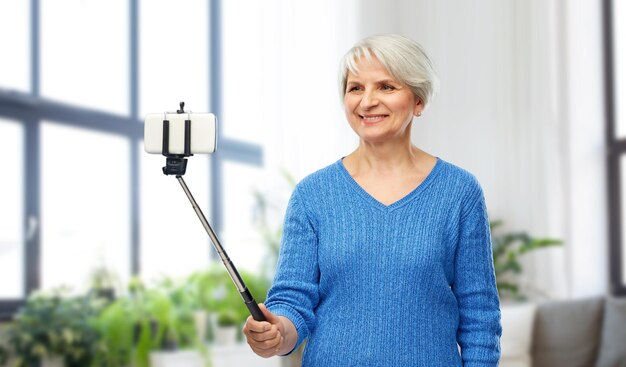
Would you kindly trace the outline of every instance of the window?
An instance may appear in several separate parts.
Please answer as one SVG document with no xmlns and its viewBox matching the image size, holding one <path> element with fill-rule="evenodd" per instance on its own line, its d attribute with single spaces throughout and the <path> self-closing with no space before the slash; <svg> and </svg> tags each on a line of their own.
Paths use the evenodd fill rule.
<svg viewBox="0 0 626 367">
<path fill-rule="evenodd" d="M 163 175 L 161 168 L 165 162 L 164 156 L 141 154 L 140 210 L 142 214 L 140 266 L 143 278 L 155 279 L 164 275 L 183 276 L 207 266 L 212 252 L 207 235 L 175 177 Z M 209 191 L 204 188 L 210 188 L 209 171 L 209 159 L 206 155 L 189 158 L 185 180 L 196 201 L 209 221 L 211 220 L 206 203 L 209 203 Z M 143 152 L 143 145 L 138 148 Z"/>
<path fill-rule="evenodd" d="M 139 34 L 141 35 L 139 64 L 140 84 L 139 109 L 141 117 L 148 113 L 159 112 L 166 108 L 170 111 L 175 111 L 179 101 L 186 101 L 187 110 L 200 112 L 209 110 L 209 80 L 208 73 L 209 43 L 207 38 L 209 34 L 207 16 L 209 9 L 205 0 L 178 1 L 172 0 L 147 0 L 140 3 L 140 24 Z"/>
<path fill-rule="evenodd" d="M 622 1 L 612 1 L 613 11 L 612 9 L 613 41 L 611 46 L 613 49 L 612 55 L 614 64 L 613 73 L 614 78 L 613 93 L 615 117 L 614 119 L 615 127 L 614 137 L 621 140 L 626 138 L 626 47 L 625 43 L 626 37 L 626 24 L 624 24 L 626 17 L 623 12 L 626 12 L 626 4 Z"/>
<path fill-rule="evenodd" d="M 24 212 L 23 203 L 20 199 L 23 195 L 23 167 L 17 159 L 6 159 L 10 157 L 21 157 L 24 147 L 23 141 L 24 139 L 23 126 L 17 122 L 0 119 L 0 144 L 3 148 L 5 158 L 2 167 L 2 180 L 0 194 L 0 239 L 0 279 L 12 279 L 12 282 L 4 281 L 0 282 L 0 298 L 19 299 L 24 296 L 23 271 L 24 250 L 23 241 L 23 228 Z"/>
<path fill-rule="evenodd" d="M 106 133 L 44 121 L 41 132 L 41 179 L 42 185 L 41 206 L 41 285 L 45 290 L 71 284 L 76 287 L 87 287 L 90 273 L 96 268 L 105 267 L 126 278 L 130 271 L 130 219 L 129 154 L 130 140 L 118 134 Z"/>
<path fill-rule="evenodd" d="M 619 239 L 621 247 L 619 252 L 622 253 L 616 257 L 620 261 L 616 267 L 619 269 L 621 274 L 616 274 L 616 287 L 626 285 L 626 252 L 623 245 L 626 244 L 626 231 L 622 230 L 626 227 L 626 213 L 624 213 L 624 208 L 626 208 L 626 193 L 625 195 L 626 188 L 623 183 L 626 183 L 626 154 L 620 154 L 619 167 L 620 173 L 619 182 L 621 183 L 620 190 L 621 202 L 619 203 L 620 207 L 620 213 L 621 223 L 618 223 L 622 233 Z"/>
<path fill-rule="evenodd" d="M 223 9 L 224 19 L 232 20 L 223 24 L 223 59 L 228 61 L 223 64 L 223 120 L 228 122 L 224 124 L 223 133 L 225 137 L 234 137 L 250 142 L 259 143 L 263 140 L 264 126 L 263 121 L 277 117 L 277 110 L 271 117 L 266 115 L 265 103 L 267 88 L 263 88 L 263 82 L 267 83 L 278 82 L 264 79 L 274 65 L 266 63 L 266 46 L 264 32 L 268 26 L 263 22 L 266 18 L 259 16 L 273 5 L 260 1 L 240 0 L 234 1 L 223 1 Z M 245 24 L 246 33 L 241 31 L 241 24 Z M 254 34 L 250 30 L 257 30 Z"/>
<path fill-rule="evenodd" d="M 626 45 L 626 4 L 622 1 L 604 0 L 605 32 L 605 51 L 607 110 L 607 139 L 608 153 L 607 157 L 610 240 L 610 269 L 611 287 L 614 294 L 626 295 Z"/>
<path fill-rule="evenodd" d="M 124 115 L 129 115 L 128 64 L 129 32 L 129 18 L 127 0 L 95 1 L 71 0 L 41 0 L 40 35 L 41 54 L 40 83 L 42 96 L 62 102 Z"/>
<path fill-rule="evenodd" d="M 11 89 L 26 92 L 30 91 L 30 49 L 29 44 L 31 28 L 29 24 L 30 1 L 4 1 L 0 3 L 0 14 L 10 14 L 10 19 L 0 22 L 0 32 L 3 36 L 0 39 L 0 47 L 3 51 L 2 64 L 2 68 L 0 68 L 0 88 Z"/>
<path fill-rule="evenodd" d="M 223 193 L 225 205 L 223 210 L 224 226 L 222 240 L 224 246 L 228 246 L 228 253 L 238 268 L 256 271 L 264 265 L 263 261 L 267 247 L 257 245 L 263 241 L 258 230 L 254 227 L 255 219 L 254 206 L 255 208 L 254 192 L 263 189 L 263 171 L 256 167 L 236 162 L 226 162 L 224 166 L 225 183 Z"/>
<path fill-rule="evenodd" d="M 0 39 L 0 47 L 12 51 L 0 70 L 0 144 L 11 159 L 3 165 L 3 178 L 0 182 L 0 271 L 0 317 L 10 317 L 32 290 L 67 285 L 80 292 L 88 286 L 89 274 L 97 267 L 108 267 L 123 281 L 138 273 L 148 281 L 163 275 L 182 276 L 205 266 L 215 257 L 207 236 L 175 178 L 160 173 L 166 158 L 143 153 L 143 115 L 149 112 L 174 111 L 181 100 L 186 102 L 185 109 L 197 112 L 212 111 L 220 117 L 220 32 L 221 1 L 119 0 L 100 2 L 75 0 L 2 2 L 0 12 L 11 15 L 0 26 L 0 31 L 11 36 Z M 220 138 L 218 155 L 190 158 L 186 180 L 196 199 L 220 236 L 222 228 L 222 194 L 224 183 L 237 182 L 228 176 L 237 173 L 227 168 L 231 164 L 254 173 L 263 162 L 262 147 L 234 133 Z"/>
</svg>

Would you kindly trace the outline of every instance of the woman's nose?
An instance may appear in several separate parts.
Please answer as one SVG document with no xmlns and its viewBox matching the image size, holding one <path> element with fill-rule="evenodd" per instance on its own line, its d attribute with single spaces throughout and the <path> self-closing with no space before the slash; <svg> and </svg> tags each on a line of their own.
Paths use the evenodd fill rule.
<svg viewBox="0 0 626 367">
<path fill-rule="evenodd" d="M 377 105 L 378 103 L 378 99 L 376 95 L 375 91 L 369 90 L 370 91 L 367 90 L 363 93 L 361 101 L 360 106 L 365 109 L 373 107 Z"/>
</svg>

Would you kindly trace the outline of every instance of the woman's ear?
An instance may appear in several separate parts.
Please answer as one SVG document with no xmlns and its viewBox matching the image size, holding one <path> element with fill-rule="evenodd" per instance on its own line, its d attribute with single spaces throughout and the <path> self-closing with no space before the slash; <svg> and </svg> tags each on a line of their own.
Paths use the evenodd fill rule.
<svg viewBox="0 0 626 367">
<path fill-rule="evenodd" d="M 418 98 L 416 104 L 415 102 L 414 111 L 414 116 L 420 116 L 424 108 L 422 101 L 419 99 Z"/>
</svg>

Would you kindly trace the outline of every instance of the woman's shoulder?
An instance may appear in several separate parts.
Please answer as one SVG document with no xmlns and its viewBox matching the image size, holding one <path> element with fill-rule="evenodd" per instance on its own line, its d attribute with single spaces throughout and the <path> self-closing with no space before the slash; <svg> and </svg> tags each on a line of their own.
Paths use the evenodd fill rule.
<svg viewBox="0 0 626 367">
<path fill-rule="evenodd" d="M 291 200 L 300 203 L 309 214 L 316 212 L 315 208 L 319 208 L 319 204 L 326 203 L 330 197 L 337 197 L 338 180 L 341 174 L 339 165 L 342 162 L 338 161 L 307 175 L 297 183 L 292 193 Z"/>
<path fill-rule="evenodd" d="M 443 174 L 444 182 L 453 188 L 462 192 L 468 193 L 481 192 L 482 190 L 479 180 L 475 175 L 468 170 L 457 165 L 439 158 L 438 164 L 441 165 L 440 169 Z"/>
<path fill-rule="evenodd" d="M 341 160 L 337 161 L 309 174 L 299 181 L 296 187 L 296 189 L 308 191 L 320 192 L 320 190 L 330 187 L 338 178 L 340 174 L 340 168 Z"/>
</svg>

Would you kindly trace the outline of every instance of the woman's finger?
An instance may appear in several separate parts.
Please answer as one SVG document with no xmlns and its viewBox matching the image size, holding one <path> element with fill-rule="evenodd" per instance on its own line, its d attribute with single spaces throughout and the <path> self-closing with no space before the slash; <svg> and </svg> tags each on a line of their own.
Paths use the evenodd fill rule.
<svg viewBox="0 0 626 367">
<path fill-rule="evenodd" d="M 281 337 L 279 337 L 275 340 L 267 341 L 257 345 L 254 343 L 250 345 L 252 350 L 257 354 L 261 356 L 266 358 L 274 356 L 278 354 L 281 345 L 284 339 Z"/>
<path fill-rule="evenodd" d="M 271 328 L 271 324 L 265 321 L 260 322 L 255 320 L 250 316 L 249 316 L 244 325 L 244 332 L 247 331 L 253 332 L 260 333 L 267 331 Z"/>
<path fill-rule="evenodd" d="M 280 346 L 280 341 L 282 338 L 281 334 L 276 333 L 273 337 L 266 339 L 262 340 L 258 340 L 254 339 L 251 343 L 252 344 L 257 348 L 261 350 L 269 350 L 274 349 Z"/>
<path fill-rule="evenodd" d="M 252 339 L 258 342 L 263 342 L 269 340 L 275 339 L 280 333 L 277 327 L 273 325 L 270 329 L 264 332 L 250 332 L 249 335 Z"/>
</svg>

